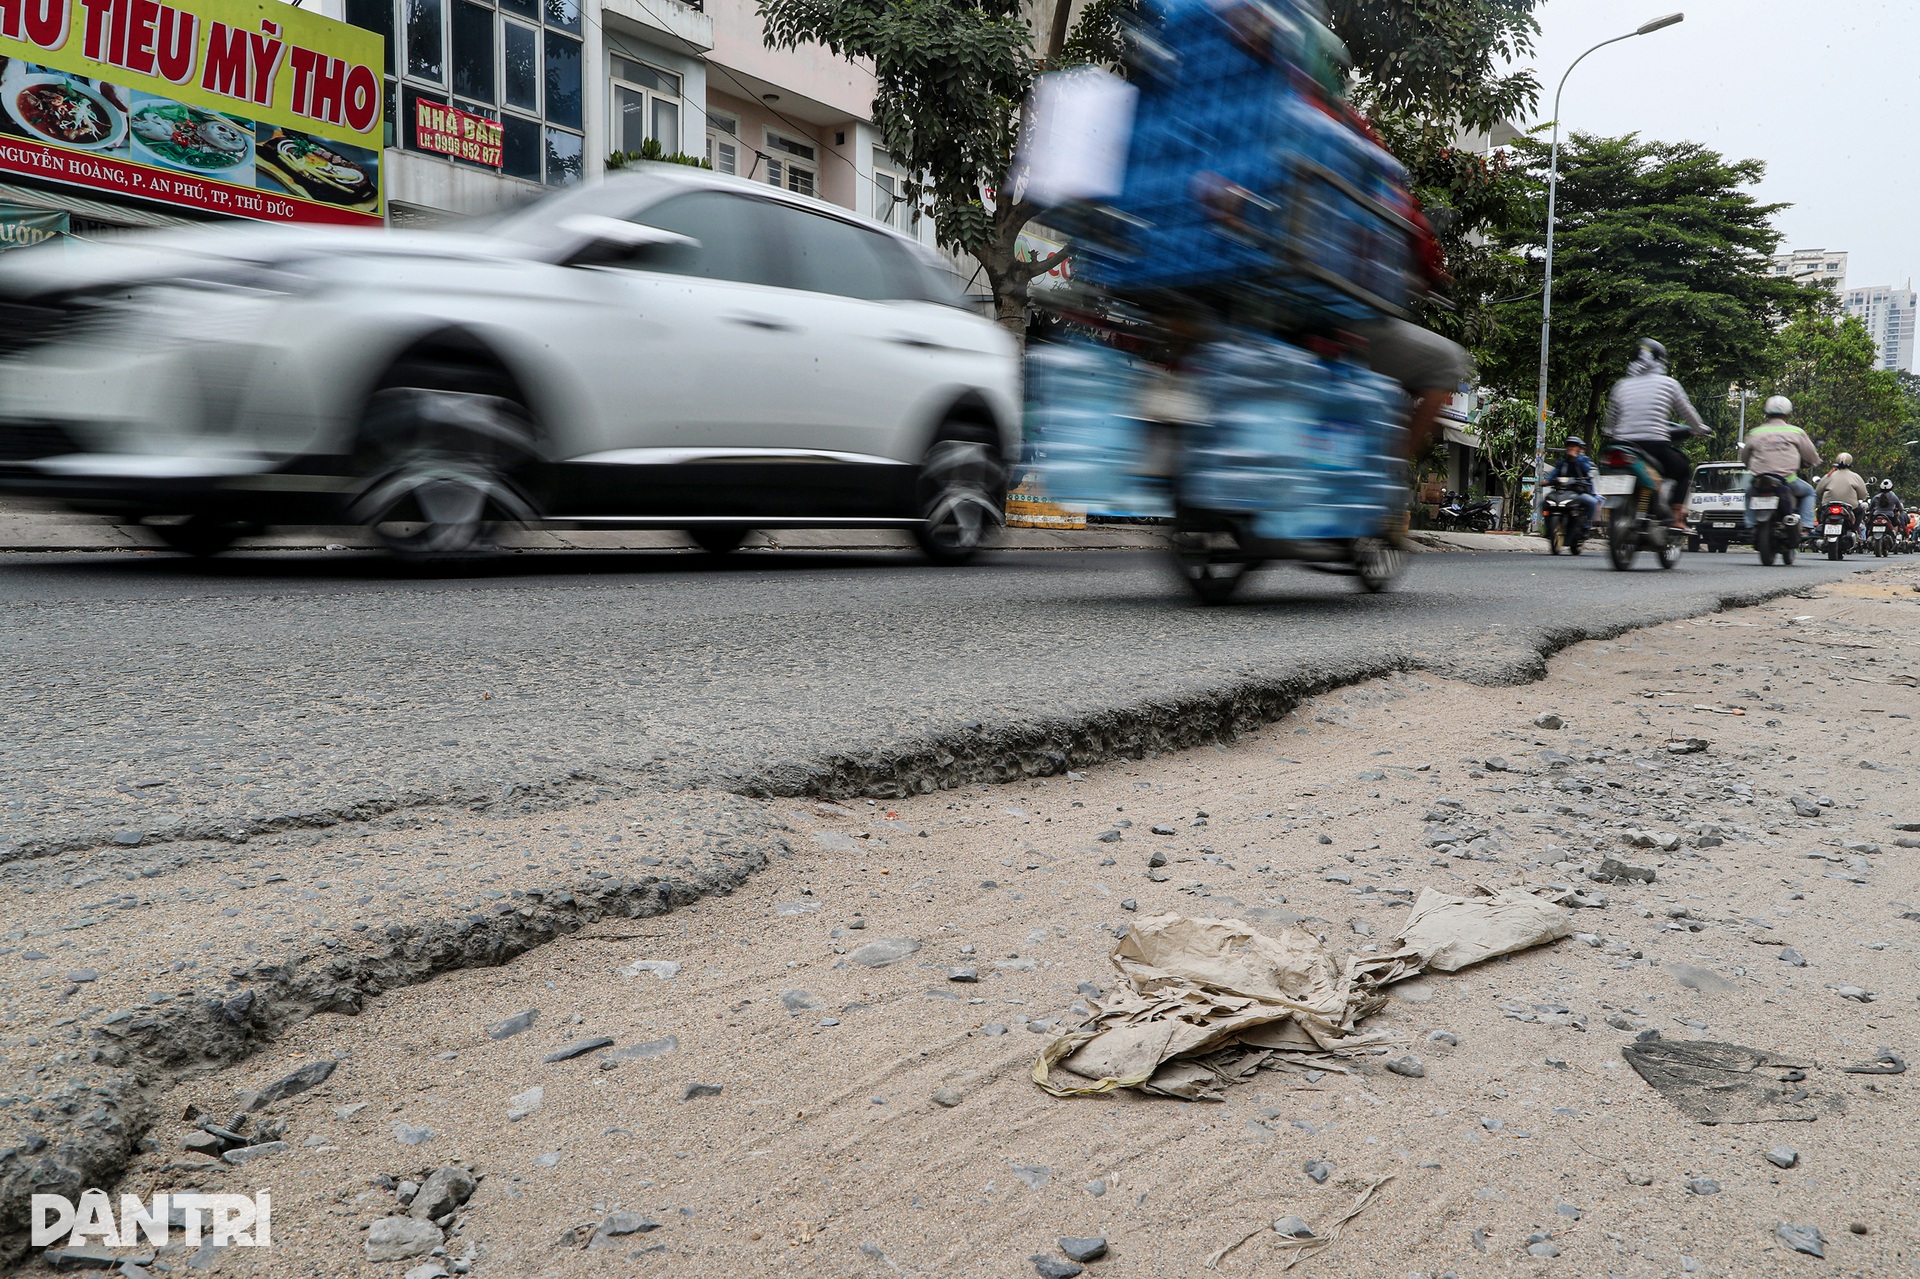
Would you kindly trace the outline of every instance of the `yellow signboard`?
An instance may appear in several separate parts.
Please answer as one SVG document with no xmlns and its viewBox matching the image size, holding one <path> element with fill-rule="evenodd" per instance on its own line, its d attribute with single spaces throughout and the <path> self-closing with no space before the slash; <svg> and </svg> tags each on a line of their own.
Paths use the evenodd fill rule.
<svg viewBox="0 0 1920 1279">
<path fill-rule="evenodd" d="M 271 0 L 0 0 L 0 170 L 269 221 L 374 222 L 381 220 L 383 108 L 381 36 Z"/>
</svg>

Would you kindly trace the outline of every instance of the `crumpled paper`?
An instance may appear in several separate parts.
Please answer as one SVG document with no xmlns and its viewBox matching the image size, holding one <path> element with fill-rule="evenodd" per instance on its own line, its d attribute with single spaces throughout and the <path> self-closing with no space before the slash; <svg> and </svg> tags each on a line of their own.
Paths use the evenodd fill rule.
<svg viewBox="0 0 1920 1279">
<path fill-rule="evenodd" d="M 1364 1032 L 1359 1024 L 1385 1004 L 1385 987 L 1430 969 L 1452 972 L 1488 958 L 1556 940 L 1572 932 L 1572 911 L 1524 890 L 1480 888 L 1469 898 L 1424 889 L 1394 947 L 1378 954 L 1335 952 L 1310 930 L 1295 926 L 1262 933 L 1243 921 L 1156 914 L 1137 921 L 1110 956 L 1128 985 L 1104 998 L 1084 1025 L 1048 1043 L 1033 1067 L 1033 1080 L 1055 1096 L 1099 1095 L 1123 1088 L 1193 1100 L 1219 1100 L 1221 1089 L 1262 1069 L 1345 1069 L 1342 1059 L 1387 1042 L 1385 1034 Z"/>
</svg>

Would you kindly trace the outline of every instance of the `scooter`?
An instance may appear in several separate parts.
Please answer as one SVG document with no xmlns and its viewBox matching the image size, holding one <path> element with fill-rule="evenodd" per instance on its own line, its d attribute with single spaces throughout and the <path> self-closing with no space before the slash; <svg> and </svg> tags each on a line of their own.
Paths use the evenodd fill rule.
<svg viewBox="0 0 1920 1279">
<path fill-rule="evenodd" d="M 1588 532 L 1586 504 L 1583 499 L 1584 486 L 1565 478 L 1554 481 L 1553 486 L 1545 495 L 1542 511 L 1543 533 L 1547 541 L 1550 555 L 1559 555 L 1563 549 L 1570 555 L 1579 556 Z"/>
<path fill-rule="evenodd" d="M 1496 522 L 1491 499 L 1485 497 L 1469 500 L 1463 495 L 1450 491 L 1443 491 L 1443 502 L 1436 512 L 1439 520 L 1456 531 L 1462 528 L 1475 533 L 1490 533 Z"/>
<path fill-rule="evenodd" d="M 1679 563 L 1686 534 L 1668 527 L 1671 510 L 1666 496 L 1670 483 L 1647 456 L 1627 443 L 1611 442 L 1600 455 L 1596 487 L 1605 504 L 1609 555 L 1614 570 L 1629 571 L 1641 550 L 1653 551 L 1662 569 L 1670 570 Z"/>
<path fill-rule="evenodd" d="M 1823 508 L 1820 521 L 1822 535 L 1829 560 L 1841 561 L 1850 547 L 1852 514 L 1851 506 L 1843 502 L 1829 502 Z"/>
<path fill-rule="evenodd" d="M 1800 519 L 1795 508 L 1797 504 L 1787 478 L 1777 475 L 1761 474 L 1755 476 L 1750 487 L 1748 507 L 1752 514 L 1754 543 L 1762 566 L 1771 566 L 1777 556 L 1783 565 L 1791 566 L 1794 562 L 1800 530 Z"/>
<path fill-rule="evenodd" d="M 1882 512 L 1873 515 L 1868 529 L 1867 544 L 1876 557 L 1884 558 L 1893 554 L 1896 548 L 1896 538 L 1894 522 L 1890 514 Z"/>
</svg>

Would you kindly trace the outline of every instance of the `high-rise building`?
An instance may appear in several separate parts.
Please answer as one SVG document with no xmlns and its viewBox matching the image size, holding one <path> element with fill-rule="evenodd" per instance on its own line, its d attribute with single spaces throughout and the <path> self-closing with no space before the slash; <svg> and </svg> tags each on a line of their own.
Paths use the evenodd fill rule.
<svg viewBox="0 0 1920 1279">
<path fill-rule="evenodd" d="M 1861 320 L 1874 338 L 1880 369 L 1913 373 L 1915 365 L 1916 321 L 1920 319 L 1920 294 L 1916 294 L 1910 279 L 1906 287 L 1898 289 L 1884 286 L 1852 289 L 1841 294 L 1846 313 Z"/>
<path fill-rule="evenodd" d="M 1844 293 L 1848 263 L 1848 252 L 1819 249 L 1804 249 L 1774 256 L 1771 274 L 1777 277 L 1788 277 L 1799 283 L 1824 285 L 1837 294 Z"/>
</svg>

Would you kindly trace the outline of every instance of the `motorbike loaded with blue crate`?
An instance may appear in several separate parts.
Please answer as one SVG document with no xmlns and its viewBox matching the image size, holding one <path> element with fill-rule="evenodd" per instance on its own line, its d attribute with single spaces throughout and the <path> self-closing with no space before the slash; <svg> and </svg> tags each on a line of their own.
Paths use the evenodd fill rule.
<svg viewBox="0 0 1920 1279">
<path fill-rule="evenodd" d="M 1046 220 L 1074 238 L 1074 287 L 1047 300 L 1073 338 L 1030 348 L 1027 379 L 1029 456 L 1051 498 L 1099 511 L 1172 518 L 1182 578 L 1205 603 L 1228 599 L 1248 572 L 1268 561 L 1293 561 L 1352 575 L 1369 592 L 1390 586 L 1405 562 L 1395 538 L 1407 512 L 1406 395 L 1397 383 L 1368 369 L 1354 328 L 1404 314 L 1419 285 L 1415 227 L 1407 215 L 1406 171 L 1347 115 L 1342 99 L 1346 54 L 1316 0 L 1149 0 L 1127 56 L 1132 116 L 1123 169 L 1106 192 L 1054 210 Z"/>
</svg>

